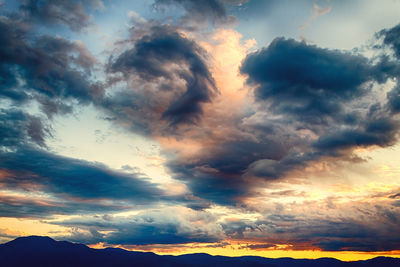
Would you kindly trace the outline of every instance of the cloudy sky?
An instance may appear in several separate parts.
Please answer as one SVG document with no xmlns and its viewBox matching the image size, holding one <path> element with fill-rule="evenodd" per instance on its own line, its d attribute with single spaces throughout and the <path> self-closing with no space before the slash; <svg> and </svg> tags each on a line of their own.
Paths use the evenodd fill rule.
<svg viewBox="0 0 400 267">
<path fill-rule="evenodd" d="M 280 0 L 140 0 L 70 0 L 5 0 L 0 3 L 0 240 L 4 242 L 23 235 L 47 235 L 57 239 L 83 243 L 95 247 L 113 246 L 128 249 L 173 254 L 200 252 L 225 255 L 258 255 L 270 257 L 335 257 L 341 259 L 362 259 L 380 255 L 400 256 L 400 83 L 400 1 Z"/>
</svg>

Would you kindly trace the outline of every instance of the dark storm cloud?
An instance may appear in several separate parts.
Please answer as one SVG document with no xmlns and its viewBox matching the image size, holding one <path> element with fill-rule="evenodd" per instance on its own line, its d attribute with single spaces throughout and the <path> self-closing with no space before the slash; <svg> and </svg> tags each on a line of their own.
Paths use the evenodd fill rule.
<svg viewBox="0 0 400 267">
<path fill-rule="evenodd" d="M 14 100 L 20 102 L 27 99 L 28 95 L 24 91 L 17 88 L 18 82 L 17 76 L 15 74 L 18 70 L 13 61 L 19 60 L 19 53 L 26 53 L 26 46 L 24 42 L 19 39 L 25 37 L 29 31 L 29 26 L 25 22 L 17 20 L 12 20 L 1 16 L 0 21 L 0 55 L 2 60 L 0 64 L 0 89 L 1 87 L 0 95 Z"/>
<path fill-rule="evenodd" d="M 45 96 L 37 96 L 36 99 L 40 105 L 42 111 L 47 117 L 51 119 L 55 114 L 64 115 L 70 113 L 72 113 L 73 109 L 73 105 L 68 104 L 64 101 L 61 99 L 52 99 Z"/>
<path fill-rule="evenodd" d="M 265 179 L 270 180 L 281 178 L 285 176 L 289 172 L 297 169 L 306 167 L 309 162 L 320 159 L 323 155 L 317 152 L 312 151 L 305 153 L 299 153 L 293 152 L 289 154 L 280 160 L 260 159 L 251 163 L 246 171 L 246 175 L 249 176 L 261 177 Z"/>
<path fill-rule="evenodd" d="M 398 138 L 399 121 L 392 117 L 387 111 L 396 112 L 398 93 L 396 87 L 387 95 L 388 103 L 380 103 L 372 98 L 372 84 L 380 84 L 399 76 L 399 64 L 383 54 L 372 61 L 360 55 L 336 50 L 325 49 L 291 39 L 277 38 L 267 47 L 248 55 L 243 62 L 240 71 L 248 76 L 248 83 L 255 85 L 255 97 L 261 108 L 283 116 L 275 123 L 293 125 L 293 130 L 286 126 L 288 132 L 292 131 L 292 135 L 296 136 L 298 130 L 311 130 L 317 137 L 316 141 L 298 136 L 297 142 L 292 143 L 291 152 L 278 159 L 266 158 L 261 158 L 248 166 L 247 174 L 268 178 L 278 178 L 295 169 L 304 167 L 311 163 L 328 157 L 345 160 L 351 159 L 352 148 L 360 147 L 379 146 L 384 147 L 394 145 Z M 264 124 L 269 125 L 268 118 L 265 118 Z"/>
<path fill-rule="evenodd" d="M 204 59 L 205 53 L 197 44 L 166 26 L 153 26 L 149 34 L 136 41 L 133 48 L 124 52 L 115 59 L 111 59 L 109 71 L 113 73 L 122 73 L 127 80 L 139 78 L 138 87 L 142 84 L 145 88 L 135 88 L 130 92 L 125 92 L 105 101 L 104 106 L 114 112 L 118 112 L 124 106 L 124 112 L 129 109 L 134 113 L 142 112 L 135 117 L 142 122 L 133 122 L 143 126 L 152 122 L 148 120 L 149 115 L 158 120 L 167 120 L 171 126 L 196 122 L 202 113 L 202 104 L 210 101 L 211 96 L 216 92 L 215 83 L 208 69 Z M 146 86 L 153 87 L 145 93 Z M 163 108 L 162 113 L 156 113 Z M 147 110 L 151 114 L 144 114 Z"/>
<path fill-rule="evenodd" d="M 362 86 L 369 81 L 384 82 L 389 74 L 381 71 L 394 71 L 392 64 L 388 66 L 389 62 L 382 62 L 376 65 L 371 65 L 365 57 L 335 50 L 324 49 L 291 39 L 276 38 L 269 46 L 247 56 L 241 67 L 241 72 L 248 75 L 248 81 L 257 85 L 255 93 L 256 98 L 260 100 L 266 100 L 271 102 L 271 109 L 277 113 L 289 114 L 310 123 L 319 123 L 321 117 L 332 116 L 341 116 L 342 104 L 368 93 L 368 87 Z"/>
<path fill-rule="evenodd" d="M 54 112 L 68 109 L 66 104 L 59 105 L 57 99 L 76 99 L 81 103 L 87 103 L 102 95 L 102 87 L 89 82 L 88 77 L 95 61 L 83 44 L 66 40 L 60 37 L 45 36 L 40 36 L 33 40 L 29 40 L 29 28 L 25 23 L 18 20 L 10 19 L 3 17 L 0 20 L 0 56 L 2 59 L 0 71 L 0 85 L 2 89 L 0 93 L 3 97 L 19 102 L 37 97 L 40 98 L 40 102 L 44 104 L 43 109 L 49 117 Z"/>
<path fill-rule="evenodd" d="M 43 190 L 44 192 L 58 196 L 85 199 L 96 199 L 125 200 L 132 203 L 139 204 L 145 204 L 160 200 L 163 195 L 162 190 L 158 189 L 157 184 L 150 183 L 145 177 L 138 177 L 133 174 L 126 174 L 114 171 L 100 164 L 92 163 L 85 161 L 55 155 L 44 151 L 25 148 L 27 149 L 20 149 L 14 152 L 1 152 L 0 167 L 7 172 L 6 176 L 2 178 L 1 183 L 3 188 L 14 189 L 21 189 L 24 184 L 32 184 L 32 190 L 35 190 L 35 186 Z M 24 189 L 29 191 L 29 187 Z"/>
<path fill-rule="evenodd" d="M 366 147 L 376 145 L 383 147 L 387 146 L 394 145 L 396 140 L 398 130 L 400 126 L 398 122 L 391 120 L 387 118 L 383 118 L 367 123 L 364 129 L 354 129 L 334 132 L 334 133 L 322 136 L 313 145 L 317 148 L 321 150 L 325 150 L 344 149 L 354 147 Z"/>
<path fill-rule="evenodd" d="M 394 145 L 398 139 L 398 131 L 400 127 L 399 121 L 393 119 L 389 116 L 380 114 L 380 116 L 365 118 L 353 126 L 349 126 L 340 128 L 340 124 L 336 124 L 332 125 L 328 128 L 314 141 L 301 139 L 306 150 L 295 144 L 291 148 L 291 152 L 286 154 L 283 158 L 276 159 L 260 158 L 249 165 L 246 171 L 246 175 L 260 177 L 267 179 L 277 179 L 283 177 L 290 172 L 296 170 L 304 168 L 309 165 L 320 160 L 341 160 L 346 161 L 361 160 L 352 154 L 353 148 L 375 146 L 386 147 Z M 338 127 L 331 127 L 335 125 Z"/>
<path fill-rule="evenodd" d="M 42 36 L 35 41 L 34 46 L 29 49 L 31 53 L 21 60 L 21 71 L 25 76 L 28 86 L 49 97 L 54 98 L 58 97 L 69 98 L 75 98 L 82 102 L 89 101 L 100 93 L 86 78 L 87 72 L 89 68 L 93 63 L 89 57 L 87 50 L 74 43 L 58 37 Z M 73 63 L 82 68 L 81 70 L 70 67 Z"/>
<path fill-rule="evenodd" d="M 179 162 L 174 162 L 170 161 L 167 165 L 170 170 L 173 174 L 175 179 L 178 179 L 184 182 L 195 196 L 221 205 L 233 205 L 238 202 L 238 198 L 247 195 L 249 186 L 242 178 L 240 174 L 234 174 L 229 176 L 214 169 L 208 169 L 200 165 L 191 164 L 189 165 Z M 193 206 L 190 203 L 188 207 Z"/>
<path fill-rule="evenodd" d="M 39 117 L 32 116 L 28 116 L 27 132 L 31 139 L 39 145 L 43 147 L 44 145 L 45 147 L 45 140 L 46 136 L 51 135 L 50 130 L 45 127 L 42 121 Z"/>
<path fill-rule="evenodd" d="M 21 4 L 20 8 L 22 12 L 27 18 L 29 20 L 35 21 L 49 25 L 59 24 L 67 26 L 74 31 L 78 31 L 90 25 L 92 19 L 90 15 L 88 14 L 86 9 L 91 8 L 102 8 L 102 1 L 85 1 L 75 0 L 71 1 L 55 0 L 20 0 Z"/>
<path fill-rule="evenodd" d="M 379 37 L 383 37 L 383 44 L 390 47 L 394 52 L 395 56 L 399 59 L 400 59 L 400 24 L 398 24 L 398 25 L 390 29 L 386 29 L 381 31 L 376 35 Z"/>
<path fill-rule="evenodd" d="M 255 181 L 248 180 L 243 176 L 251 164 L 259 159 L 265 159 L 278 160 L 284 157 L 288 151 L 286 146 L 277 140 L 269 139 L 265 136 L 256 141 L 252 140 L 232 140 L 207 149 L 204 156 L 199 156 L 195 159 L 188 160 L 190 163 L 179 161 L 170 160 L 167 165 L 173 173 L 175 178 L 181 180 L 187 184 L 193 194 L 197 196 L 216 203 L 224 205 L 233 205 L 238 202 L 241 197 L 245 197 Z"/>
<path fill-rule="evenodd" d="M 113 212 L 130 209 L 126 205 L 122 204 L 99 203 L 98 201 L 88 202 L 89 201 L 82 202 L 78 200 L 64 199 L 53 199 L 47 200 L 43 195 L 39 198 L 29 197 L 20 197 L 7 195 L 5 196 L 0 196 L 0 217 L 32 218 L 47 218 L 56 215 L 86 214 L 95 213 Z"/>
<path fill-rule="evenodd" d="M 251 163 L 260 158 L 266 158 L 276 160 L 283 158 L 287 152 L 287 147 L 278 140 L 269 139 L 266 137 L 256 140 L 258 141 L 244 140 L 234 140 L 230 142 L 224 143 L 214 149 L 212 159 L 208 158 L 204 165 L 207 165 L 212 168 L 227 174 L 232 174 L 241 173 L 246 170 L 247 166 Z M 247 152 L 251 151 L 251 153 Z"/>
<path fill-rule="evenodd" d="M 4 147 L 13 148 L 18 147 L 29 144 L 32 140 L 36 144 L 40 146 L 45 146 L 45 138 L 51 134 L 49 128 L 43 124 L 42 120 L 38 117 L 31 115 L 25 113 L 17 109 L 0 109 L 0 147 Z"/>
<path fill-rule="evenodd" d="M 311 231 L 310 236 L 305 238 L 313 239 L 314 235 L 314 241 L 313 245 L 318 247 L 325 251 L 364 251 L 368 252 L 375 251 L 388 251 L 397 249 L 400 244 L 400 240 L 398 237 L 398 231 L 395 226 L 396 224 L 392 222 L 387 218 L 380 220 L 387 224 L 384 227 L 381 223 L 382 228 L 378 228 L 375 226 L 367 224 L 357 220 L 350 220 L 338 222 L 320 222 L 317 231 Z M 398 214 L 396 214 L 396 215 L 398 219 Z"/>
<path fill-rule="evenodd" d="M 387 93 L 388 106 L 390 111 L 395 114 L 399 113 L 400 111 L 400 86 L 398 83 L 391 91 Z"/>
<path fill-rule="evenodd" d="M 106 238 L 108 244 L 119 244 L 126 245 L 133 244 L 137 245 L 160 244 L 174 244 L 198 242 L 203 243 L 210 243 L 220 241 L 215 236 L 210 236 L 206 233 L 195 233 L 197 232 L 180 233 L 181 229 L 179 223 L 158 223 L 136 224 L 134 223 L 126 225 L 126 227 L 118 229 L 118 231 Z"/>
</svg>

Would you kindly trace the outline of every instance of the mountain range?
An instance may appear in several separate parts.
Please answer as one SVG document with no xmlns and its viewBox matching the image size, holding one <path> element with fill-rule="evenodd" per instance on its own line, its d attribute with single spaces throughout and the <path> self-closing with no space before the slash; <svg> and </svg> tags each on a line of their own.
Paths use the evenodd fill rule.
<svg viewBox="0 0 400 267">
<path fill-rule="evenodd" d="M 117 267 L 122 266 L 225 266 L 233 267 L 238 266 L 290 267 L 312 267 L 316 266 L 333 267 L 348 267 L 352 266 L 359 267 L 370 267 L 375 266 L 396 267 L 400 266 L 400 258 L 378 257 L 363 261 L 346 262 L 331 258 L 304 259 L 280 258 L 276 259 L 251 256 L 234 257 L 218 256 L 213 256 L 206 254 L 189 254 L 176 256 L 166 255 L 159 255 L 149 252 L 141 252 L 129 251 L 117 248 L 94 249 L 82 244 L 73 243 L 65 241 L 56 241 L 49 237 L 35 236 L 30 236 L 26 237 L 19 237 L 12 241 L 0 245 L 0 266 L 38 266 L 42 267 L 67 266 L 94 266 L 98 267 L 109 266 Z"/>
</svg>

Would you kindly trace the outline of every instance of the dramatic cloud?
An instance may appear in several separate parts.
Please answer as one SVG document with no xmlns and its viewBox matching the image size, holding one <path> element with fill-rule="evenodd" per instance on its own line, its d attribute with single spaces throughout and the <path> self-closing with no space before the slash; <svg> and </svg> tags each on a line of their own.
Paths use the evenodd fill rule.
<svg viewBox="0 0 400 267">
<path fill-rule="evenodd" d="M 385 103 L 375 102 L 369 99 L 374 95 L 373 86 L 379 86 L 398 74 L 398 64 L 384 57 L 378 58 L 375 64 L 364 56 L 322 48 L 293 40 L 278 38 L 273 41 L 270 46 L 247 56 L 241 67 L 241 72 L 248 75 L 248 82 L 255 87 L 256 104 L 254 112 L 234 119 L 234 131 L 225 135 L 224 139 L 205 142 L 194 156 L 179 156 L 167 163 L 175 178 L 183 180 L 196 196 L 224 205 L 231 205 L 242 201 L 253 194 L 256 187 L 262 182 L 258 178 L 268 181 L 286 177 L 290 172 L 303 169 L 311 164 L 329 159 L 341 161 L 358 160 L 352 153 L 353 149 L 375 146 L 385 147 L 395 145 L 398 135 L 399 121 L 386 112 Z M 205 138 L 212 139 L 213 133 L 210 129 Z M 223 122 L 219 122 L 222 129 Z"/>
<path fill-rule="evenodd" d="M 4 149 L 5 148 L 13 148 L 23 146 L 28 144 L 32 141 L 40 146 L 45 146 L 45 141 L 46 135 L 49 135 L 50 133 L 49 129 L 44 126 L 40 118 L 30 115 L 16 109 L 11 109 L 7 110 L 3 109 L 0 109 L 0 116 L 1 120 L 0 125 L 0 147 Z"/>
<path fill-rule="evenodd" d="M 126 200 L 130 200 L 137 203 L 146 203 L 158 200 L 163 194 L 156 184 L 151 183 L 143 177 L 138 177 L 133 174 L 124 174 L 113 171 L 100 164 L 90 163 L 84 161 L 58 156 L 39 150 L 21 149 L 15 152 L 2 152 L 0 163 L 1 168 L 8 172 L 1 180 L 3 188 L 16 189 L 21 188 L 23 184 L 31 184 L 43 189 L 46 192 L 58 195 L 62 195 L 86 199 L 100 199 L 104 198 Z"/>
<path fill-rule="evenodd" d="M 374 145 L 383 146 L 389 146 L 394 144 L 396 140 L 399 123 L 386 118 L 380 118 L 368 122 L 364 129 L 354 129 L 335 132 L 321 137 L 314 143 L 314 147 L 319 149 L 326 150 L 342 149 L 354 147 L 366 147 Z"/>
<path fill-rule="evenodd" d="M 388 104 L 389 108 L 392 113 L 396 113 L 395 114 L 400 112 L 400 85 L 398 84 L 387 94 Z"/>
<path fill-rule="evenodd" d="M 51 25 L 58 24 L 67 26 L 74 31 L 78 31 L 90 25 L 92 18 L 85 10 L 89 8 L 100 9 L 105 8 L 101 0 L 79 1 L 48 0 L 43 1 L 33 0 L 21 0 L 21 11 L 26 15 L 28 19 Z"/>
<path fill-rule="evenodd" d="M 273 160 L 280 160 L 287 152 L 287 148 L 277 140 L 269 139 L 261 136 L 257 141 L 251 140 L 233 140 L 229 142 L 220 143 L 215 147 L 206 147 L 203 152 L 195 158 L 172 160 L 168 164 L 168 166 L 176 178 L 186 182 L 188 186 L 195 195 L 220 204 L 229 205 L 240 202 L 240 199 L 248 195 L 250 190 L 253 186 L 253 182 L 244 176 L 249 166 L 257 160 L 265 158 Z"/>
<path fill-rule="evenodd" d="M 46 217 L 55 214 L 66 214 L 89 213 L 107 210 L 113 211 L 131 209 L 136 205 L 144 205 L 158 202 L 166 196 L 165 192 L 147 178 L 139 174 L 128 173 L 112 170 L 101 164 L 56 155 L 36 147 L 46 148 L 45 140 L 51 135 L 49 128 L 42 121 L 40 117 L 34 116 L 17 109 L 0 109 L 0 159 L 0 182 L 2 190 L 0 194 L 1 201 L 0 212 L 0 217 Z"/>
<path fill-rule="evenodd" d="M 204 243 L 210 243 L 220 241 L 224 236 L 221 225 L 216 224 L 216 218 L 205 212 L 198 212 L 183 208 L 167 208 L 163 210 L 149 210 L 132 217 L 110 217 L 104 216 L 101 218 L 86 218 L 78 220 L 70 220 L 59 222 L 52 222 L 55 224 L 69 226 L 76 226 L 83 230 L 89 231 L 91 234 L 84 236 L 72 236 L 76 241 L 87 243 L 106 242 L 109 244 L 134 245 L 171 244 L 177 244 L 197 242 Z M 92 235 L 98 233 L 105 230 L 110 233 L 100 236 Z"/>
<path fill-rule="evenodd" d="M 352 203 L 357 206 L 353 209 L 348 207 L 342 207 L 345 211 L 342 215 L 337 217 L 333 214 L 314 217 L 309 214 L 306 217 L 299 214 L 271 214 L 260 220 L 253 222 L 246 221 L 224 224 L 224 231 L 232 238 L 240 240 L 246 240 L 258 243 L 269 244 L 270 247 L 280 245 L 284 245 L 291 249 L 299 250 L 308 249 L 314 249 L 318 248 L 327 251 L 384 251 L 396 249 L 399 245 L 400 240 L 397 236 L 398 231 L 396 225 L 400 217 L 399 209 L 385 205 L 381 203 L 377 205 L 371 204 L 364 204 Z"/>
<path fill-rule="evenodd" d="M 242 73 L 249 75 L 249 82 L 256 84 L 257 88 L 255 94 L 258 99 L 271 101 L 270 109 L 277 113 L 289 114 L 309 123 L 322 123 L 324 117 L 340 116 L 343 109 L 342 104 L 368 93 L 369 89 L 365 82 L 384 82 L 390 73 L 386 73 L 392 69 L 385 68 L 386 72 L 382 73 L 382 67 L 378 65 L 371 65 L 365 57 L 348 53 L 320 48 L 290 39 L 276 38 L 269 46 L 249 55 L 245 60 L 241 68 Z"/>
<path fill-rule="evenodd" d="M 400 24 L 390 29 L 387 29 L 383 30 L 377 34 L 379 38 L 380 37 L 383 37 L 383 44 L 388 46 L 393 49 L 395 55 L 399 60 L 400 58 Z"/>
<path fill-rule="evenodd" d="M 211 96 L 216 93 L 215 83 L 207 67 L 204 57 L 205 53 L 195 42 L 188 39 L 176 31 L 165 26 L 153 26 L 149 35 L 145 35 L 134 43 L 134 47 L 124 52 L 115 59 L 111 59 L 109 70 L 113 73 L 121 73 L 129 82 L 132 87 L 105 100 L 103 106 L 108 109 L 121 120 L 126 120 L 136 128 L 143 127 L 145 131 L 154 131 L 156 127 L 163 131 L 162 127 L 170 127 L 174 128 L 182 124 L 191 124 L 198 121 L 202 112 L 202 104 L 210 101 Z M 162 125 L 153 125 L 157 120 Z M 169 122 L 163 126 L 163 120 Z"/>
<path fill-rule="evenodd" d="M 13 218 L 48 218 L 57 215 L 87 214 L 119 211 L 128 209 L 127 206 L 119 203 L 104 203 L 90 202 L 86 201 L 84 202 L 80 199 L 67 199 L 51 197 L 47 197 L 42 194 L 38 196 L 25 196 L 22 194 L 18 196 L 14 195 L 1 194 L 0 197 L 1 202 L 0 207 L 0 215 L 3 219 L 4 217 Z"/>
<path fill-rule="evenodd" d="M 39 102 L 43 104 L 43 110 L 50 118 L 54 113 L 61 112 L 67 112 L 71 109 L 65 101 L 66 100 L 76 99 L 79 103 L 87 103 L 93 101 L 102 95 L 103 91 L 102 87 L 98 84 L 92 84 L 87 77 L 91 74 L 91 69 L 95 62 L 94 58 L 81 42 L 72 42 L 59 37 L 55 37 L 47 35 L 38 36 L 34 40 L 30 40 L 29 27 L 26 23 L 18 20 L 0 17 L 0 36 L 2 44 L 0 48 L 0 55 L 2 59 L 0 75 L 1 75 L 1 88 L 3 88 L 0 94 L 4 97 L 19 102 L 33 98 L 37 98 Z M 64 99 L 64 102 L 60 102 L 59 99 Z"/>
<path fill-rule="evenodd" d="M 385 104 L 377 101 L 364 104 L 365 99 L 373 95 L 373 85 L 386 82 L 389 77 L 397 77 L 399 68 L 396 62 L 389 60 L 385 57 L 378 58 L 375 64 L 363 56 L 334 50 L 323 49 L 315 46 L 289 39 L 277 38 L 267 47 L 248 55 L 241 67 L 241 72 L 248 75 L 248 82 L 255 86 L 255 96 L 261 107 L 274 114 L 281 116 L 280 123 L 291 123 L 294 127 L 292 134 L 298 137 L 299 142 L 292 147 L 292 153 L 278 161 L 269 159 L 261 159 L 250 166 L 249 173 L 259 176 L 270 177 L 279 177 L 296 168 L 306 166 L 311 162 L 327 157 L 333 157 L 348 160 L 352 149 L 359 147 L 379 146 L 384 147 L 394 145 L 397 140 L 397 133 L 399 126 L 399 121 L 389 116 L 381 106 Z M 395 88 L 388 95 L 390 105 L 395 107 Z M 310 131 L 313 137 L 304 139 L 300 134 L 302 130 Z M 268 125 L 269 121 L 266 117 L 263 123 Z"/>
</svg>

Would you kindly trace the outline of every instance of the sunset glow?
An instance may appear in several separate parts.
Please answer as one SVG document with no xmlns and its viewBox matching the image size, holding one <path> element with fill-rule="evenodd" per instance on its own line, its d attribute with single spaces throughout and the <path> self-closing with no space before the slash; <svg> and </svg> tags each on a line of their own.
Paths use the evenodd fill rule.
<svg viewBox="0 0 400 267">
<path fill-rule="evenodd" d="M 0 244 L 21 236 L 38 235 L 85 244 L 93 248 L 113 247 L 173 255 L 192 253 L 207 253 L 212 255 L 311 258 L 331 257 L 346 261 L 369 259 L 378 256 L 400 257 L 400 1 L 272 0 L 142 0 L 138 1 L 118 0 L 63 1 L 55 0 L 4 0 L 0 5 Z"/>
</svg>

